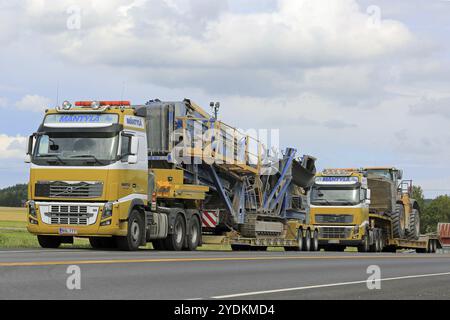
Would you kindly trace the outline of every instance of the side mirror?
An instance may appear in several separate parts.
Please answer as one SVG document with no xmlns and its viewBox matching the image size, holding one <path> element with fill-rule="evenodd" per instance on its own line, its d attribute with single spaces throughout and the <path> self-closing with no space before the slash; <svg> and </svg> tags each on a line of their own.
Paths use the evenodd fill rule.
<svg viewBox="0 0 450 320">
<path fill-rule="evenodd" d="M 133 155 L 137 155 L 138 151 L 139 140 L 138 137 L 134 136 L 133 135 L 131 139 L 130 154 Z"/>
<path fill-rule="evenodd" d="M 127 164 L 136 164 L 138 159 L 137 160 L 137 155 L 129 155 L 128 158 L 127 162 L 129 163 Z"/>
<path fill-rule="evenodd" d="M 366 198 L 364 202 L 366 204 L 370 205 L 371 203 L 371 191 L 372 190 L 368 189 L 366 191 Z"/>
<path fill-rule="evenodd" d="M 26 155 L 24 161 L 25 163 L 29 163 L 31 162 L 31 158 L 33 143 L 34 135 L 30 135 L 28 139 L 26 149 Z"/>
</svg>

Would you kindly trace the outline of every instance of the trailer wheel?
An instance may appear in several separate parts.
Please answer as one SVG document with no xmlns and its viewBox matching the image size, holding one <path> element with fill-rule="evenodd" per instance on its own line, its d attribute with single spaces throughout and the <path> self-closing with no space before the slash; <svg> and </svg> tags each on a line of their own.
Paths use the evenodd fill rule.
<svg viewBox="0 0 450 320">
<path fill-rule="evenodd" d="M 178 214 L 175 220 L 173 233 L 169 235 L 168 236 L 165 240 L 165 246 L 167 250 L 174 251 L 178 251 L 182 250 L 184 241 L 185 239 L 186 231 L 185 222 L 181 214 Z"/>
<path fill-rule="evenodd" d="M 61 245 L 62 241 L 62 240 L 60 237 L 56 236 L 50 236 L 42 235 L 38 235 L 37 237 L 39 244 L 42 248 L 57 248 Z"/>
<path fill-rule="evenodd" d="M 410 215 L 407 231 L 406 233 L 409 239 L 414 240 L 418 240 L 420 235 L 420 215 L 419 210 L 415 209 L 413 209 Z"/>
<path fill-rule="evenodd" d="M 188 250 L 192 251 L 196 250 L 200 242 L 200 238 L 201 230 L 199 221 L 197 217 L 193 216 L 190 221 L 189 225 L 189 229 L 188 244 Z"/>
<path fill-rule="evenodd" d="M 307 229 L 305 233 L 305 237 L 303 239 L 304 243 L 303 244 L 303 251 L 310 251 L 311 249 L 311 234 L 309 229 Z"/>
<path fill-rule="evenodd" d="M 316 229 L 313 233 L 312 243 L 311 250 L 312 251 L 319 251 L 319 245 L 318 232 Z"/>
<path fill-rule="evenodd" d="M 127 251 L 134 251 L 138 249 L 142 242 L 142 237 L 144 237 L 144 222 L 142 216 L 139 211 L 133 210 L 130 215 L 128 221 L 128 225 L 127 236 L 121 236 L 116 238 L 117 245 L 120 250 Z"/>
<path fill-rule="evenodd" d="M 392 224 L 393 234 L 394 238 L 398 238 L 403 239 L 405 235 L 405 213 L 403 204 L 398 204 L 397 203 L 395 212 L 391 213 Z"/>
<path fill-rule="evenodd" d="M 378 240 L 379 241 L 378 248 L 378 252 L 382 252 L 384 247 L 384 242 L 383 235 L 380 229 Z"/>
<path fill-rule="evenodd" d="M 431 253 L 436 253 L 437 249 L 437 242 L 438 241 L 434 240 L 429 241 L 431 242 L 431 246 L 432 250 Z"/>
<path fill-rule="evenodd" d="M 297 232 L 297 246 L 295 247 L 293 247 L 293 251 L 303 251 L 304 246 L 303 235 L 303 229 L 301 228 L 299 228 Z"/>
</svg>

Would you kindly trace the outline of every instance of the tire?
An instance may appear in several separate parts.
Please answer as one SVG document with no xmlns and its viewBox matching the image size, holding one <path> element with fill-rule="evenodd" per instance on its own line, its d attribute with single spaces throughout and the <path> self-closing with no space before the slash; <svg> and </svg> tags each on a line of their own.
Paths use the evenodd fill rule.
<svg viewBox="0 0 450 320">
<path fill-rule="evenodd" d="M 195 216 L 193 216 L 190 221 L 189 226 L 189 233 L 187 241 L 187 250 L 191 251 L 195 251 L 197 248 L 200 242 L 201 230 L 199 219 Z"/>
<path fill-rule="evenodd" d="M 436 253 L 437 249 L 437 241 L 435 240 L 431 240 L 432 245 L 432 249 L 431 253 Z"/>
<path fill-rule="evenodd" d="M 186 230 L 185 221 L 182 215 L 180 214 L 179 213 L 175 219 L 173 233 L 169 235 L 168 236 L 165 240 L 164 245 L 165 243 L 165 248 L 170 251 L 179 251 L 183 249 L 183 245 L 185 241 L 186 234 Z"/>
<path fill-rule="evenodd" d="M 415 209 L 413 209 L 410 215 L 410 217 L 407 230 L 406 231 L 407 238 L 413 240 L 418 240 L 420 235 L 420 214 L 419 210 Z"/>
<path fill-rule="evenodd" d="M 358 246 L 358 252 L 368 252 L 370 248 L 369 243 L 368 232 L 366 232 L 362 241 L 362 244 Z"/>
<path fill-rule="evenodd" d="M 42 248 L 57 248 L 61 245 L 62 241 L 62 240 L 60 237 L 56 236 L 50 236 L 42 235 L 38 235 L 37 237 L 39 244 Z"/>
<path fill-rule="evenodd" d="M 311 234 L 309 229 L 307 229 L 305 233 L 305 237 L 303 239 L 303 251 L 310 251 L 311 249 Z"/>
<path fill-rule="evenodd" d="M 384 248 L 384 241 L 383 236 L 381 231 L 380 229 L 379 235 L 379 239 L 378 237 L 379 242 L 378 247 L 378 251 L 376 252 L 382 252 Z"/>
<path fill-rule="evenodd" d="M 319 245 L 318 232 L 316 229 L 313 233 L 312 243 L 311 250 L 312 251 L 319 251 Z"/>
<path fill-rule="evenodd" d="M 304 245 L 303 234 L 303 230 L 304 229 L 300 228 L 297 233 L 297 246 L 292 250 L 297 251 L 303 251 Z"/>
<path fill-rule="evenodd" d="M 121 237 L 116 237 L 116 242 L 119 249 L 125 251 L 134 251 L 138 250 L 139 246 L 140 246 L 145 235 L 144 221 L 142 216 L 139 211 L 133 210 L 130 215 L 128 221 L 128 225 L 127 236 Z"/>
<path fill-rule="evenodd" d="M 395 212 L 391 213 L 390 218 L 391 216 L 392 222 L 392 229 L 394 238 L 403 239 L 405 238 L 405 213 L 404 208 L 402 204 L 398 204 L 397 203 Z"/>
<path fill-rule="evenodd" d="M 380 252 L 380 234 L 378 229 L 376 229 L 373 231 L 374 235 L 373 243 L 374 244 L 370 245 L 370 252 Z"/>
</svg>

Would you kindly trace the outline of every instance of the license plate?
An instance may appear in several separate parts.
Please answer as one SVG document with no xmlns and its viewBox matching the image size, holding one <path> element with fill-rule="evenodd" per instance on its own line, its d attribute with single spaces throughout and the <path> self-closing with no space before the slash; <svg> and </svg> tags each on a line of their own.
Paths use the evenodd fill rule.
<svg viewBox="0 0 450 320">
<path fill-rule="evenodd" d="M 338 244 L 341 242 L 338 240 L 329 240 L 328 243 L 331 244 Z"/>
<path fill-rule="evenodd" d="M 72 228 L 59 228 L 59 234 L 62 235 L 75 235 L 77 234 L 77 230 Z"/>
</svg>

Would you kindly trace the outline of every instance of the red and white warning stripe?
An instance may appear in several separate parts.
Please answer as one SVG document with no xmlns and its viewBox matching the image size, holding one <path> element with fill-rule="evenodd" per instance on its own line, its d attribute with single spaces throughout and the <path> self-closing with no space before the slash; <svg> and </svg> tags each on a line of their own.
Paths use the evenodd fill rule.
<svg viewBox="0 0 450 320">
<path fill-rule="evenodd" d="M 219 221 L 219 212 L 218 210 L 216 211 L 203 211 L 202 214 L 202 227 L 205 228 L 215 228 L 217 225 Z"/>
</svg>

